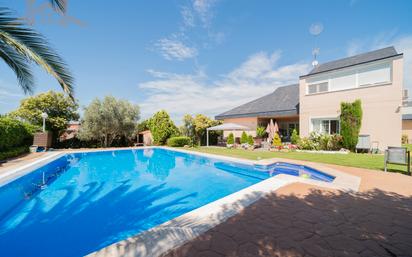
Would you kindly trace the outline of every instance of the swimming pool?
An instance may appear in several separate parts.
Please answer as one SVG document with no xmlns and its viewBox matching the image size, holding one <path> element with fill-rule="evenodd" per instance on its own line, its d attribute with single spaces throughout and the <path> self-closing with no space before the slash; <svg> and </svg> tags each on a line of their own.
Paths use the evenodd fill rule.
<svg viewBox="0 0 412 257">
<path fill-rule="evenodd" d="M 204 205 L 278 174 L 287 174 L 297 176 L 309 177 L 316 180 L 330 182 L 335 178 L 307 167 L 285 163 L 279 163 L 267 166 L 256 166 L 227 161 L 158 148 L 145 149 L 123 150 L 67 154 L 20 178 L 0 187 L 0 245 L 2 256 L 82 256 L 151 228 Z"/>
</svg>

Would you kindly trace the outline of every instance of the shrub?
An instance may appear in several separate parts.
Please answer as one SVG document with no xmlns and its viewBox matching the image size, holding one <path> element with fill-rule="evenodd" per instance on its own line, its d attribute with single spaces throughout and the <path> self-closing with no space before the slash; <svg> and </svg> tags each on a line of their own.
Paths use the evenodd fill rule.
<svg viewBox="0 0 412 257">
<path fill-rule="evenodd" d="M 298 134 L 296 129 L 293 129 L 293 131 L 291 137 L 291 143 L 297 145 L 300 139 L 300 138 Z"/>
<path fill-rule="evenodd" d="M 339 150 L 342 146 L 342 136 L 338 135 L 319 134 L 315 132 L 312 132 L 308 138 L 303 138 L 299 141 L 298 145 L 300 149 L 307 150 Z"/>
<path fill-rule="evenodd" d="M 94 148 L 103 147 L 103 146 L 100 140 L 82 140 L 77 137 L 75 137 L 61 141 L 57 141 L 55 147 L 56 148 L 65 149 L 70 148 L 74 149 L 79 148 Z"/>
<path fill-rule="evenodd" d="M 278 147 L 282 145 L 281 139 L 278 133 L 275 133 L 272 144 L 273 146 Z"/>
<path fill-rule="evenodd" d="M 244 130 L 241 135 L 240 142 L 241 144 L 245 144 L 248 143 L 248 136 Z"/>
<path fill-rule="evenodd" d="M 408 135 L 403 134 L 401 140 L 403 145 L 404 144 L 409 144 L 407 143 L 409 142 Z"/>
<path fill-rule="evenodd" d="M 33 133 L 36 131 L 36 127 L 24 122 L 8 117 L 0 117 L 0 151 L 4 151 L 9 150 L 15 147 L 28 146 L 32 144 L 33 137 Z"/>
<path fill-rule="evenodd" d="M 20 147 L 15 147 L 11 149 L 4 151 L 0 152 L 0 160 L 4 160 L 10 158 L 18 156 L 24 153 L 28 153 L 29 151 L 29 147 L 27 146 L 18 146 Z"/>
<path fill-rule="evenodd" d="M 183 136 L 180 136 L 176 137 L 172 137 L 167 140 L 167 145 L 171 147 L 182 147 L 186 145 L 190 145 L 191 143 L 191 138 L 189 137 Z"/>
<path fill-rule="evenodd" d="M 318 150 L 319 146 L 311 139 L 307 137 L 305 137 L 300 140 L 298 144 L 299 149 L 306 150 Z"/>
<path fill-rule="evenodd" d="M 252 135 L 249 135 L 248 138 L 248 142 L 247 143 L 251 146 L 255 145 L 254 144 L 254 140 Z"/>
<path fill-rule="evenodd" d="M 359 132 L 361 127 L 362 114 L 361 101 L 357 100 L 352 103 L 347 103 L 341 102 L 340 129 L 340 133 L 343 139 L 343 146 L 350 150 L 354 150 L 358 141 Z"/>
<path fill-rule="evenodd" d="M 260 126 L 258 127 L 257 127 L 256 131 L 256 135 L 258 138 L 262 138 L 266 136 L 267 133 L 265 127 Z"/>
<path fill-rule="evenodd" d="M 228 136 L 227 140 L 227 144 L 232 145 L 234 144 L 234 134 L 232 133 L 231 132 Z"/>
</svg>

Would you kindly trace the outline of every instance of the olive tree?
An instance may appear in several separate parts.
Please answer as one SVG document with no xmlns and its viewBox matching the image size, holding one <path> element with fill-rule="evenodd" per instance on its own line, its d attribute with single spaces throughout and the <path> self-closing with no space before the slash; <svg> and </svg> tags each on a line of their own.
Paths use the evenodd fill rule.
<svg viewBox="0 0 412 257">
<path fill-rule="evenodd" d="M 99 140 L 104 147 L 107 147 L 111 145 L 114 139 L 121 137 L 130 138 L 135 130 L 140 113 L 139 106 L 131 104 L 131 103 L 125 100 L 119 100 L 112 96 L 107 96 L 102 100 L 96 98 L 92 101 L 89 106 L 84 109 L 84 116 L 79 134 L 79 138 L 83 140 Z"/>
</svg>

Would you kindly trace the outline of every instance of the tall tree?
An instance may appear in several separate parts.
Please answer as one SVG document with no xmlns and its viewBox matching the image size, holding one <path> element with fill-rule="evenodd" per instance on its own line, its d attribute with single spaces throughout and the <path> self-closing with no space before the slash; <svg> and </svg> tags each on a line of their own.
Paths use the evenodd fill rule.
<svg viewBox="0 0 412 257">
<path fill-rule="evenodd" d="M 183 135 L 187 136 L 192 138 L 193 143 L 199 145 L 205 144 L 206 140 L 206 130 L 207 128 L 221 124 L 221 122 L 216 120 L 211 119 L 206 116 L 202 114 L 198 114 L 194 116 L 187 114 L 183 117 L 183 124 L 180 129 Z M 216 141 L 217 137 L 220 133 L 216 131 L 211 131 L 210 136 L 211 142 Z"/>
<path fill-rule="evenodd" d="M 177 128 L 167 112 L 165 110 L 161 110 L 156 113 L 152 116 L 148 122 L 148 126 L 152 134 L 153 140 L 155 144 L 163 145 L 166 143 L 167 139 L 173 136 L 175 136 L 179 134 L 179 132 Z"/>
<path fill-rule="evenodd" d="M 72 120 L 76 120 L 79 118 L 78 109 L 78 104 L 62 93 L 58 93 L 53 91 L 48 91 L 48 92 L 39 94 L 22 100 L 19 108 L 11 113 L 10 116 L 18 117 L 34 125 L 42 126 L 42 119 L 41 115 L 44 111 L 48 114 L 48 118 L 46 120 L 46 129 L 53 132 L 54 137 L 57 138 L 60 131 L 66 129 L 68 121 Z"/>
<path fill-rule="evenodd" d="M 186 136 L 191 138 L 193 144 L 195 141 L 195 132 L 194 119 L 191 115 L 187 114 L 183 116 L 183 124 L 180 128 L 180 130 L 183 136 Z"/>
<path fill-rule="evenodd" d="M 354 150 L 358 142 L 358 138 L 361 126 L 362 116 L 361 100 L 357 100 L 352 103 L 347 103 L 343 102 L 341 103 L 340 126 L 340 133 L 342 137 L 343 141 L 343 146 L 350 150 Z"/>
<path fill-rule="evenodd" d="M 4 7 L 0 7 L 0 57 L 14 72 L 19 82 L 19 84 L 25 93 L 32 93 L 34 86 L 34 80 L 30 65 L 31 63 L 35 63 L 56 79 L 64 91 L 74 100 L 74 94 L 73 90 L 74 80 L 67 66 L 63 60 L 51 46 L 45 37 L 23 22 L 21 19 L 14 17 L 9 9 Z M 66 0 L 50 0 L 50 2 L 55 9 L 59 11 L 64 12 L 66 8 Z"/>
<path fill-rule="evenodd" d="M 133 134 L 137 125 L 137 122 L 139 118 L 140 111 L 139 107 L 125 100 L 119 100 L 112 96 L 106 96 L 103 101 L 98 99 L 94 99 L 89 106 L 85 108 L 84 117 L 79 135 L 80 138 L 86 140 L 92 140 L 90 139 L 100 140 L 103 146 L 107 147 L 111 145 L 114 139 L 121 137 L 130 138 Z"/>
</svg>

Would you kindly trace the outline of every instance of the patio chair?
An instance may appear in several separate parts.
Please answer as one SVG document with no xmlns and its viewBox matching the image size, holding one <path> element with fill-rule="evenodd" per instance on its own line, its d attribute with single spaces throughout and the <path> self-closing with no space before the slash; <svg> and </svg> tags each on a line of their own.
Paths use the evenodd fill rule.
<svg viewBox="0 0 412 257">
<path fill-rule="evenodd" d="M 384 165 L 384 170 L 386 173 L 387 169 L 387 164 L 391 164 L 406 165 L 407 167 L 407 174 L 411 176 L 410 167 L 410 151 L 405 147 L 387 147 L 389 149 L 385 150 Z"/>
<path fill-rule="evenodd" d="M 378 154 L 380 152 L 379 149 L 379 142 L 377 141 L 372 141 L 372 145 L 371 152 L 373 154 Z"/>
<path fill-rule="evenodd" d="M 371 146 L 370 135 L 359 135 L 358 140 L 358 142 L 356 146 L 356 152 L 357 154 L 359 150 L 361 150 L 369 152 L 371 150 Z"/>
</svg>

